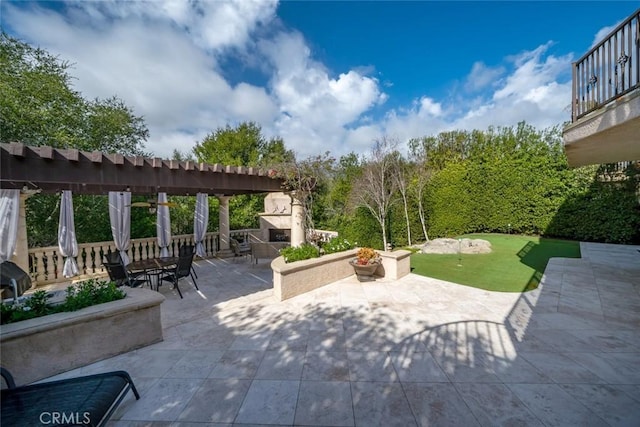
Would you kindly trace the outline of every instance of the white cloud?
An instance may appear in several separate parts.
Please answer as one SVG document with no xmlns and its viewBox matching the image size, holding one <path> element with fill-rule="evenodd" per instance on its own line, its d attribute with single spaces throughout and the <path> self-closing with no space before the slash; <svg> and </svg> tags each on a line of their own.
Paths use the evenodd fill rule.
<svg viewBox="0 0 640 427">
<path fill-rule="evenodd" d="M 467 98 L 464 94 L 446 102 L 440 102 L 428 97 L 423 97 L 414 101 L 412 107 L 407 109 L 399 108 L 389 111 L 384 119 L 374 128 L 381 134 L 393 135 L 404 141 L 414 138 L 455 129 L 485 129 L 491 126 L 512 126 L 523 120 L 540 129 L 560 124 L 569 119 L 571 114 L 567 110 L 571 97 L 571 84 L 566 75 L 572 59 L 571 55 L 558 57 L 546 54 L 551 44 L 547 43 L 531 51 L 527 51 L 507 58 L 508 66 L 501 66 L 490 69 L 479 63 L 475 63 L 465 81 L 470 82 L 480 76 L 485 83 L 473 87 L 477 89 L 489 87 L 494 89 L 479 98 Z M 372 126 L 366 126 L 362 132 L 357 128 L 350 133 L 350 142 L 357 146 L 364 146 L 364 138 L 371 136 Z M 489 84 L 491 78 L 495 83 Z M 503 76 L 496 80 L 497 75 Z"/>
<path fill-rule="evenodd" d="M 372 107 L 385 101 L 387 96 L 380 91 L 378 81 L 353 70 L 343 73 L 336 77 L 331 77 L 323 65 L 313 60 L 310 51 L 301 34 L 295 32 L 289 33 L 280 32 L 273 40 L 263 41 L 259 46 L 261 52 L 268 58 L 274 69 L 270 84 L 282 114 L 274 125 L 290 147 L 302 154 L 317 153 L 337 146 L 344 135 L 346 126 L 357 120 L 364 113 Z"/>
<path fill-rule="evenodd" d="M 384 109 L 389 96 L 382 90 L 393 90 L 393 82 L 381 82 L 373 75 L 383 76 L 378 64 L 355 66 L 349 69 L 331 70 L 316 60 L 302 33 L 283 29 L 275 16 L 277 3 L 273 1 L 203 2 L 195 1 L 119 2 L 110 1 L 66 3 L 65 14 L 36 6 L 17 7 L 9 3 L 3 5 L 3 20 L 10 23 L 16 35 L 73 63 L 76 88 L 87 98 L 118 96 L 145 118 L 151 134 L 146 149 L 167 158 L 175 148 L 185 153 L 207 134 L 216 128 L 246 120 L 258 121 L 267 136 L 281 136 L 287 145 L 303 156 L 330 151 L 335 157 L 352 151 L 367 153 L 373 140 L 386 134 L 402 141 L 453 129 L 484 129 L 491 125 L 509 126 L 524 120 L 539 128 L 561 123 L 569 118 L 570 88 L 569 74 L 571 55 L 555 56 L 548 53 L 550 43 L 505 59 L 503 64 L 489 66 L 479 60 L 473 64 L 468 75 L 449 98 L 441 99 L 425 94 L 407 105 Z M 268 83 L 264 88 L 244 81 L 233 85 L 224 77 L 222 66 L 230 54 L 247 67 L 265 73 Z"/>
<path fill-rule="evenodd" d="M 155 8 L 137 10 L 138 3 L 88 3 L 85 10 L 75 9 L 73 14 L 78 20 L 65 19 L 53 11 L 38 8 L 20 9 L 9 6 L 5 10 L 5 15 L 26 39 L 75 64 L 71 73 L 76 77 L 75 86 L 86 98 L 118 96 L 133 107 L 136 115 L 143 115 L 151 134 L 146 149 L 162 157 L 170 156 L 175 147 L 185 153 L 187 140 L 191 137 L 191 147 L 197 140 L 192 136 L 204 134 L 220 126 L 245 120 L 267 123 L 274 120 L 278 110 L 265 88 L 242 83 L 232 87 L 216 69 L 216 57 L 201 49 L 187 33 L 178 27 L 166 25 L 156 20 L 133 19 L 131 15 L 159 13 L 161 3 L 153 3 Z M 121 17 L 98 29 L 90 24 L 97 21 L 104 11 L 127 6 L 113 14 Z M 227 36 L 227 41 L 210 45 L 217 48 L 235 43 Z"/>
<path fill-rule="evenodd" d="M 465 82 L 465 88 L 469 91 L 477 91 L 483 89 L 488 86 L 495 86 L 498 82 L 499 78 L 503 75 L 505 71 L 504 67 L 488 67 L 483 62 L 479 61 L 474 63 L 472 69 Z"/>
</svg>

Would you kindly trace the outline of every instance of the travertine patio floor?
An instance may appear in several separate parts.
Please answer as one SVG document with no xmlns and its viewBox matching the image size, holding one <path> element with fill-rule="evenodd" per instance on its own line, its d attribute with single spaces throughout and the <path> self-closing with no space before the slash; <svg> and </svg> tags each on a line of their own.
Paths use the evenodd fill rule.
<svg viewBox="0 0 640 427">
<path fill-rule="evenodd" d="M 200 294 L 187 282 L 182 280 L 183 300 L 165 285 L 160 291 L 167 297 L 162 306 L 164 342 L 59 375 L 63 377 L 119 369 L 129 371 L 142 395 L 141 401 L 127 398 L 112 419 L 111 426 L 151 426 L 308 425 L 324 426 L 541 425 L 640 425 L 640 247 L 598 244 L 581 244 L 583 259 L 552 259 L 537 290 L 524 294 L 489 292 L 411 274 L 398 281 L 379 280 L 362 284 L 352 277 L 282 303 L 272 297 L 269 263 L 254 266 L 238 260 L 198 260 Z"/>
</svg>

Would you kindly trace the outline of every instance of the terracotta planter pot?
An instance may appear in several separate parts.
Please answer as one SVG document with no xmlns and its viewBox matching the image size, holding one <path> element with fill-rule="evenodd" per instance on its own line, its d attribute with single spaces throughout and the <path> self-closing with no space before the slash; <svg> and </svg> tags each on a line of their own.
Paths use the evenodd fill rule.
<svg viewBox="0 0 640 427">
<path fill-rule="evenodd" d="M 380 264 L 372 264 L 362 265 L 358 264 L 354 261 L 350 261 L 350 263 L 353 267 L 359 281 L 369 281 L 374 280 L 374 274 Z"/>
</svg>

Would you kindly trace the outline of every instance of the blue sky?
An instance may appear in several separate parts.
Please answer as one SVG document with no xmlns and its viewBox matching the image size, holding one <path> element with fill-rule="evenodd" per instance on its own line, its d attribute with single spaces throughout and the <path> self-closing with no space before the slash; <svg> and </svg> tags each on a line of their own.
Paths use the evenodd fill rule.
<svg viewBox="0 0 640 427">
<path fill-rule="evenodd" d="M 159 156 L 168 157 L 175 148 L 185 153 L 215 128 L 251 119 L 261 125 L 266 136 L 279 136 L 302 157 L 330 150 L 336 157 L 351 151 L 366 153 L 374 140 L 384 135 L 403 141 L 452 129 L 485 129 L 489 126 L 510 126 L 524 120 L 540 128 L 561 124 L 569 119 L 571 63 L 587 51 L 592 44 L 640 6 L 640 2 L 456 2 L 353 2 L 278 2 L 274 0 L 121 2 L 120 1 L 53 2 L 2 1 L 0 9 L 3 30 L 74 63 L 75 88 L 87 98 L 118 96 L 146 119 L 151 135 L 145 147 Z"/>
</svg>

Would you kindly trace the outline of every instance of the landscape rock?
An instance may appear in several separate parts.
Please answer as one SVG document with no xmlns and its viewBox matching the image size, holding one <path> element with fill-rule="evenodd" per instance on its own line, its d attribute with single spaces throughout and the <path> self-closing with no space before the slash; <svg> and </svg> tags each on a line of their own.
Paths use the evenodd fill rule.
<svg viewBox="0 0 640 427">
<path fill-rule="evenodd" d="M 421 252 L 427 254 L 457 254 L 459 251 L 464 254 L 475 254 L 492 253 L 491 243 L 486 240 L 480 239 L 474 239 L 464 238 L 459 241 L 458 239 L 446 238 L 438 238 L 430 241 L 424 244 L 421 249 Z"/>
</svg>

